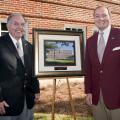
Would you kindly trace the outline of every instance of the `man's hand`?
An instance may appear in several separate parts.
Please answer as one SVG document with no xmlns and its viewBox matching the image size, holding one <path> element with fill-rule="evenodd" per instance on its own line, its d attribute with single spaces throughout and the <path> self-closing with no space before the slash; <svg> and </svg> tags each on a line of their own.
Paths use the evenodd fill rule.
<svg viewBox="0 0 120 120">
<path fill-rule="evenodd" d="M 36 93 L 38 94 L 35 94 L 35 102 L 38 102 L 40 97 L 40 93 Z"/>
<path fill-rule="evenodd" d="M 3 102 L 0 102 L 0 115 L 2 115 L 6 113 L 5 108 L 5 107 L 9 107 L 9 106 L 5 101 L 1 101 Z"/>
<path fill-rule="evenodd" d="M 92 104 L 92 94 L 90 93 L 86 95 L 86 102 L 90 107 Z"/>
</svg>

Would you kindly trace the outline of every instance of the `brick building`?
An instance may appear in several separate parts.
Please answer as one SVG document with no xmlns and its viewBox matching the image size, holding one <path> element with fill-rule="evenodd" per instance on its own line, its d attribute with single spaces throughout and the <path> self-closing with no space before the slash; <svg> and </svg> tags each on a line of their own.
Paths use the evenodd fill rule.
<svg viewBox="0 0 120 120">
<path fill-rule="evenodd" d="M 116 27 L 120 27 L 120 0 L 0 0 L 0 35 L 2 35 L 5 31 L 6 33 L 5 23 L 6 25 L 6 19 L 9 14 L 15 12 L 19 12 L 23 14 L 26 19 L 27 19 L 28 23 L 26 27 L 27 32 L 26 33 L 26 38 L 29 38 L 30 41 L 32 41 L 32 28 L 38 28 L 57 29 L 73 29 L 71 30 L 79 29 L 77 30 L 81 29 L 85 31 L 85 36 L 89 37 L 92 33 L 94 29 L 93 18 L 92 13 L 93 15 L 93 11 L 97 5 L 104 5 L 108 7 L 111 10 L 112 14 L 112 25 Z"/>
</svg>

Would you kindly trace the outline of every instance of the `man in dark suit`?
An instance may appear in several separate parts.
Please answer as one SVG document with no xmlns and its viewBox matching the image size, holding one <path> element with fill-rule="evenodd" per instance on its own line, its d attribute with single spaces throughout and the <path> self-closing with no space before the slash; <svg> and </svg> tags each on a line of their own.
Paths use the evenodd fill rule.
<svg viewBox="0 0 120 120">
<path fill-rule="evenodd" d="M 120 120 L 120 29 L 115 28 L 111 27 L 111 17 L 110 12 L 107 7 L 102 6 L 100 6 L 95 9 L 94 14 L 94 22 L 98 29 L 98 32 L 96 33 L 91 37 L 87 40 L 86 48 L 85 63 L 85 74 L 86 72 L 85 79 L 85 86 L 86 100 L 87 104 L 91 106 L 95 120 Z"/>
<path fill-rule="evenodd" d="M 0 120 L 33 120 L 33 108 L 35 100 L 38 100 L 39 96 L 39 83 L 33 73 L 33 49 L 31 44 L 27 41 L 22 38 L 24 34 L 25 28 L 25 22 L 26 22 L 22 15 L 18 13 L 14 13 L 9 16 L 7 20 L 7 25 L 8 31 L 9 33 L 1 37 L 0 38 Z"/>
</svg>

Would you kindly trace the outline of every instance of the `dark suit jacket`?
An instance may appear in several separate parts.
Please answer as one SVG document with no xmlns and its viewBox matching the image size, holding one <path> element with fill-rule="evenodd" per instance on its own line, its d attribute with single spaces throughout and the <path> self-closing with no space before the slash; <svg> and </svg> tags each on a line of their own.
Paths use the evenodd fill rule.
<svg viewBox="0 0 120 120">
<path fill-rule="evenodd" d="M 104 101 L 106 105 L 109 109 L 113 109 L 120 108 L 120 29 L 114 28 L 112 28 L 110 32 L 110 34 L 108 40 L 103 57 L 102 63 L 100 65 L 97 53 L 97 45 L 98 33 L 96 33 L 91 37 L 87 40 L 86 48 L 85 63 L 85 74 L 86 72 L 85 79 L 85 92 L 88 93 L 92 93 L 93 97 L 93 104 L 97 105 L 98 103 L 100 93 L 100 89 L 101 89 L 103 96 Z"/>
<path fill-rule="evenodd" d="M 11 115 L 9 116 L 16 115 L 17 115 L 21 113 L 23 109 L 24 103 L 24 98 L 26 97 L 27 106 L 29 109 L 33 107 L 34 103 L 34 95 L 39 92 L 39 84 L 36 78 L 34 77 L 33 72 L 33 54 L 32 45 L 25 40 L 22 40 L 23 45 L 24 57 L 24 66 L 12 41 L 9 35 L 7 33 L 7 35 L 0 37 L 0 101 L 5 100 L 9 105 L 8 109 L 7 107 L 6 110 L 6 114 L 4 115 Z"/>
</svg>

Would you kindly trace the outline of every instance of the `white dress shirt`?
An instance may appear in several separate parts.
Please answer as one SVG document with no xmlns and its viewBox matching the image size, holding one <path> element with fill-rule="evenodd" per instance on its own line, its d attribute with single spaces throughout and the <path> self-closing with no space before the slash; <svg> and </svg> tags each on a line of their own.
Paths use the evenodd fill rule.
<svg viewBox="0 0 120 120">
<path fill-rule="evenodd" d="M 10 33 L 9 32 L 10 38 L 11 36 L 12 41 L 14 44 L 16 48 L 16 50 L 17 50 L 19 55 L 21 59 L 23 64 L 24 64 L 24 54 L 23 49 L 22 40 L 21 39 L 17 40 L 15 38 L 14 39 Z M 18 44 L 17 43 L 19 42 L 19 49 L 17 48 L 18 46 L 17 47 Z"/>
<path fill-rule="evenodd" d="M 14 44 L 17 50 L 17 45 L 16 44 L 19 40 L 19 44 L 21 49 L 24 55 L 23 49 L 22 40 L 21 39 L 17 40 L 15 38 L 14 39 L 10 33 L 9 34 L 9 35 L 12 40 L 12 41 Z"/>
</svg>

